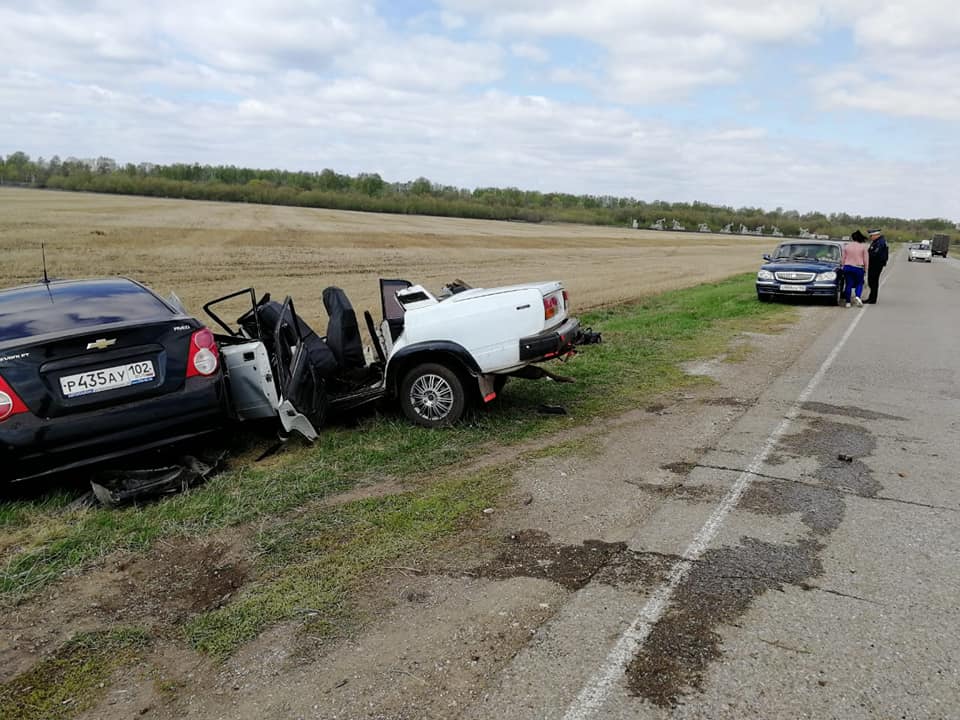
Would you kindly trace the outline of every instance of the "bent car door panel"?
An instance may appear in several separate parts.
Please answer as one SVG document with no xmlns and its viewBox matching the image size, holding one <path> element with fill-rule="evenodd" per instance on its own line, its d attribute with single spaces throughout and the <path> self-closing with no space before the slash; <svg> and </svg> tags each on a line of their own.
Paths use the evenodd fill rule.
<svg viewBox="0 0 960 720">
<path fill-rule="evenodd" d="M 274 334 L 274 344 L 276 356 L 277 384 L 279 395 L 279 407 L 281 423 L 287 431 L 298 431 L 310 440 L 317 438 L 316 427 L 322 424 L 325 412 L 325 393 L 308 355 L 292 299 L 288 296 L 282 306 Z"/>
</svg>

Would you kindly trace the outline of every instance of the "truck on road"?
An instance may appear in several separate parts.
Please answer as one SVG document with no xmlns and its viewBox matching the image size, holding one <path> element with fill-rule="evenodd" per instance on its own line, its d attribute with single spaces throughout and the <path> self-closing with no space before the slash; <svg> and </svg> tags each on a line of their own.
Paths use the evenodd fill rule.
<svg viewBox="0 0 960 720">
<path fill-rule="evenodd" d="M 934 234 L 931 241 L 931 251 L 934 256 L 939 255 L 946 258 L 948 253 L 950 242 L 950 236 L 945 234 Z"/>
</svg>

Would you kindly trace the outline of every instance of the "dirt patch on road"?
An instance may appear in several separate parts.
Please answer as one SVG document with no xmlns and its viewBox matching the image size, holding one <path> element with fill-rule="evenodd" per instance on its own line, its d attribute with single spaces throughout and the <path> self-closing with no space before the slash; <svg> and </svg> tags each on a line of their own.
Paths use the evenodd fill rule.
<svg viewBox="0 0 960 720">
<path fill-rule="evenodd" d="M 313 718 L 353 720 L 451 719 L 459 717 L 464 708 L 483 694 L 488 679 L 496 675 L 534 635 L 539 627 L 560 608 L 569 592 L 556 583 L 522 577 L 499 580 L 429 575 L 425 577 L 397 571 L 382 578 L 370 590 L 370 616 L 361 631 L 309 645 L 312 638 L 303 636 L 293 624 L 283 625 L 265 633 L 219 667 L 213 667 L 189 680 L 181 670 L 178 690 L 164 703 L 153 700 L 149 717 L 172 720 L 184 717 L 213 718 Z"/>
<path fill-rule="evenodd" d="M 845 504 L 842 493 L 833 489 L 787 481 L 766 480 L 754 482 L 741 498 L 739 506 L 752 512 L 769 515 L 785 515 L 793 513 L 800 513 L 802 522 L 815 533 L 819 535 L 827 534 L 838 528 L 845 514 Z"/>
<path fill-rule="evenodd" d="M 693 469 L 697 467 L 697 463 L 689 461 L 678 461 L 671 463 L 667 463 L 659 466 L 662 469 L 667 470 L 678 475 L 686 477 Z"/>
<path fill-rule="evenodd" d="M 756 479 L 737 503 L 742 510 L 768 515 L 800 514 L 801 522 L 810 530 L 810 536 L 795 543 L 778 545 L 745 536 L 738 546 L 709 550 L 694 564 L 674 594 L 672 605 L 652 629 L 643 646 L 626 670 L 629 691 L 662 708 L 677 706 L 683 696 L 701 688 L 706 667 L 723 657 L 720 626 L 734 624 L 761 594 L 791 585 L 807 590 L 816 588 L 808 581 L 824 572 L 818 555 L 824 547 L 822 540 L 840 526 L 846 510 L 845 494 L 875 497 L 882 488 L 864 459 L 876 449 L 876 440 L 869 430 L 859 425 L 816 418 L 805 428 L 780 440 L 778 450 L 800 458 L 811 458 L 817 464 L 810 474 L 811 482 L 770 478 Z M 852 409 L 808 403 L 805 409 L 874 420 L 875 416 Z M 685 487 L 680 483 L 674 488 L 650 485 L 644 489 L 684 500 Z M 700 488 L 708 497 L 717 490 L 706 486 Z M 695 494 L 688 499 L 695 501 L 702 499 Z"/>
<path fill-rule="evenodd" d="M 870 455 L 876 448 L 876 439 L 869 430 L 859 425 L 826 420 L 821 418 L 812 423 L 807 429 L 782 439 L 778 447 L 798 457 L 814 457 L 819 463 L 813 477 L 827 487 L 850 492 L 865 497 L 876 497 L 883 485 L 873 477 L 872 471 L 862 459 Z"/>
<path fill-rule="evenodd" d="M 821 414 L 829 414 L 869 420 L 890 420 L 907 421 L 904 417 L 882 413 L 852 406 L 841 406 L 818 402 L 808 402 L 802 404 L 804 410 Z"/>
<path fill-rule="evenodd" d="M 28 604 L 10 608 L 0 615 L 0 681 L 6 681 L 31 667 L 40 658 L 54 650 L 76 634 L 118 625 L 145 628 L 151 635 L 167 636 L 187 618 L 225 603 L 250 577 L 250 567 L 242 552 L 240 539 L 224 537 L 216 540 L 177 539 L 161 543 L 146 555 L 118 554 L 107 559 L 102 566 L 53 586 L 40 598 Z"/>
<path fill-rule="evenodd" d="M 118 561 L 103 586 L 104 598 L 98 608 L 116 621 L 142 623 L 149 617 L 148 624 L 175 625 L 195 614 L 213 609 L 222 605 L 247 581 L 250 571 L 245 560 L 230 557 L 230 547 L 220 542 L 200 542 L 184 539 L 164 542 L 148 555 Z"/>
<path fill-rule="evenodd" d="M 744 537 L 739 546 L 706 551 L 674 593 L 674 603 L 652 629 L 641 651 L 627 667 L 627 680 L 630 691 L 660 707 L 676 706 L 683 695 L 700 687 L 707 666 L 722 657 L 720 626 L 732 624 L 748 610 L 757 597 L 771 590 L 782 590 L 785 585 L 806 585 L 806 581 L 821 574 L 823 570 L 817 555 L 823 546 L 813 540 L 803 540 L 794 545 L 775 545 Z"/>
<path fill-rule="evenodd" d="M 576 590 L 587 584 L 598 570 L 606 564 L 612 556 L 626 549 L 626 543 L 609 543 L 596 540 L 586 540 L 580 545 L 565 545 L 550 543 L 548 533 L 535 530 L 521 530 L 508 536 L 505 541 L 506 548 L 491 561 L 472 570 L 469 574 L 479 577 L 498 579 L 517 577 L 526 577 L 550 580 L 569 590 Z"/>
</svg>

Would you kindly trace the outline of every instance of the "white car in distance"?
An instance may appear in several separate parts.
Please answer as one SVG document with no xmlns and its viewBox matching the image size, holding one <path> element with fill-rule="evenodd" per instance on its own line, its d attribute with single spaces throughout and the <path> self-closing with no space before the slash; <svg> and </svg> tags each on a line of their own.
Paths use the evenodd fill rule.
<svg viewBox="0 0 960 720">
<path fill-rule="evenodd" d="M 928 262 L 928 263 L 932 262 L 932 251 L 929 243 L 922 242 L 920 243 L 911 245 L 908 251 L 908 261 Z"/>
</svg>

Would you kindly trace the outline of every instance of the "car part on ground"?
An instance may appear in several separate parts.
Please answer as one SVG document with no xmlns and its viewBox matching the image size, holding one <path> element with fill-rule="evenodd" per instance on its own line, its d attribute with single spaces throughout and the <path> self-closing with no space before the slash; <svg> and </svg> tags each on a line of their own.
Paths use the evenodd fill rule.
<svg viewBox="0 0 960 720">
<path fill-rule="evenodd" d="M 91 481 L 92 492 L 103 506 L 115 507 L 126 503 L 159 497 L 186 491 L 190 488 L 207 480 L 222 469 L 227 452 L 222 450 L 209 452 L 200 458 L 193 456 L 183 456 L 175 463 L 153 468 L 139 469 L 110 470 L 97 473 Z"/>
<path fill-rule="evenodd" d="M 0 290 L 0 470 L 3 480 L 20 481 L 90 466 L 219 430 L 225 421 L 226 398 L 218 346 L 212 333 L 198 321 L 139 283 L 122 277 L 86 280 L 53 281 Z"/>
<path fill-rule="evenodd" d="M 844 281 L 840 263 L 841 259 L 842 243 L 834 241 L 805 239 L 781 243 L 772 255 L 764 255 L 765 262 L 757 273 L 756 290 L 759 301 L 767 301 L 787 297 L 804 297 L 820 299 L 832 305 L 839 305 L 842 297 Z"/>
<path fill-rule="evenodd" d="M 225 333 L 217 336 L 225 366 L 233 416 L 240 421 L 277 416 L 286 432 L 297 432 L 312 441 L 327 417 L 385 400 L 395 402 L 411 422 L 427 427 L 441 427 L 457 423 L 470 405 L 492 402 L 510 377 L 568 379 L 551 374 L 537 364 L 571 355 L 578 344 L 600 343 L 600 333 L 581 331 L 578 321 L 569 315 L 569 296 L 559 281 L 484 289 L 471 287 L 460 279 L 448 284 L 435 296 L 423 287 L 398 279 L 380 279 L 382 320 L 378 328 L 369 312 L 363 313 L 372 346 L 365 352 L 354 310 L 342 289 L 328 286 L 322 293 L 328 320 L 326 336 L 320 337 L 297 315 L 292 298 L 276 304 L 267 294 L 258 300 L 251 287 L 208 302 L 203 308 Z M 248 297 L 251 307 L 232 325 L 224 321 L 214 308 L 230 299 Z"/>
</svg>

